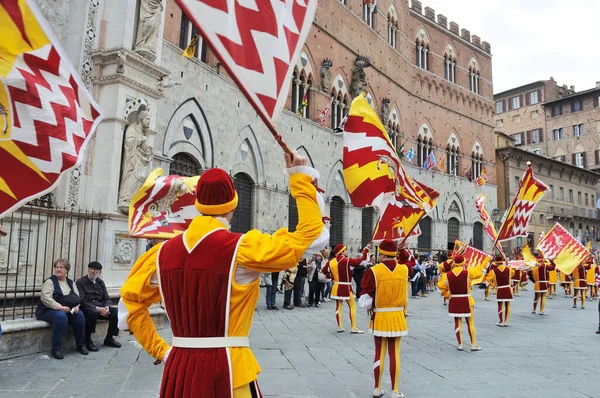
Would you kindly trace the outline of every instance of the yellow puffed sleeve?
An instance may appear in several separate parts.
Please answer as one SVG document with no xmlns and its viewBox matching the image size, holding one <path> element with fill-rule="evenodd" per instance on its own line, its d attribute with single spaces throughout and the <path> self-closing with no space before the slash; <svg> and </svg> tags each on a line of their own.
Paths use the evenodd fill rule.
<svg viewBox="0 0 600 398">
<path fill-rule="evenodd" d="M 439 289 L 442 290 L 447 290 L 449 289 L 447 275 L 446 277 L 444 273 L 441 278 L 439 280 L 437 284 Z"/>
<path fill-rule="evenodd" d="M 312 184 L 313 177 L 303 174 L 291 174 L 290 179 L 290 187 L 292 196 L 296 199 L 297 203 L 299 223 L 295 232 L 290 232 L 285 228 L 280 229 L 272 235 L 262 233 L 255 229 L 245 234 L 238 248 L 237 262 L 246 268 L 260 272 L 268 272 L 288 269 L 296 266 L 307 249 L 315 239 L 319 237 L 324 226 L 319 206 L 317 200 L 316 188 Z"/>
<path fill-rule="evenodd" d="M 159 288 L 154 275 L 156 271 L 156 261 L 159 248 L 163 244 L 158 244 L 153 247 L 144 254 L 137 260 L 121 290 L 121 300 L 127 310 L 128 314 L 126 319 L 128 329 L 132 332 L 136 339 L 151 356 L 158 359 L 163 360 L 165 354 L 170 347 L 158 334 L 152 320 L 148 309 L 151 305 L 161 301 L 161 296 Z"/>
<path fill-rule="evenodd" d="M 477 267 L 472 267 L 468 268 L 469 276 L 470 279 L 474 280 L 482 277 L 483 273 L 483 267 L 481 266 L 475 266 Z"/>
</svg>

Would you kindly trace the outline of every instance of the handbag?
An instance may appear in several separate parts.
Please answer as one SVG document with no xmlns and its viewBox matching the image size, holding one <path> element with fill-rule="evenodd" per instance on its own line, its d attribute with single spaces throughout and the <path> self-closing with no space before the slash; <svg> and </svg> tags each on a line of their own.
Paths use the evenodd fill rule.
<svg viewBox="0 0 600 398">
<path fill-rule="evenodd" d="M 329 280 L 328 279 L 324 273 L 320 270 L 318 272 L 318 282 L 321 283 L 325 283 Z"/>
</svg>

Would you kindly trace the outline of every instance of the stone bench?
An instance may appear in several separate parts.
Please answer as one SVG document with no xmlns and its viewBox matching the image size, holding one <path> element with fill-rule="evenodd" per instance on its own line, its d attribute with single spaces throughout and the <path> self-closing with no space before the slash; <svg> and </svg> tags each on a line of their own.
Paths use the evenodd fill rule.
<svg viewBox="0 0 600 398">
<path fill-rule="evenodd" d="M 51 332 L 49 323 L 32 318 L 26 319 L 11 320 L 1 322 L 2 326 L 3 334 L 0 338 L 0 360 L 43 352 L 51 353 Z M 157 329 L 162 329 L 164 325 L 165 312 L 159 305 L 150 307 L 150 314 Z M 109 323 L 108 320 L 99 319 L 96 328 L 96 332 L 92 337 L 97 343 L 100 338 L 100 344 L 106 335 Z M 72 328 L 68 327 L 63 346 L 64 351 L 76 348 Z M 126 335 L 128 332 L 121 331 L 120 336 Z"/>
</svg>

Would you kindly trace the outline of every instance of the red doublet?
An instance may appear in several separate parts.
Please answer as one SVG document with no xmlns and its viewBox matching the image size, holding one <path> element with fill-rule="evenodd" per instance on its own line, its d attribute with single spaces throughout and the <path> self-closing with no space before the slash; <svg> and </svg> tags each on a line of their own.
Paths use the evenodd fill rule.
<svg viewBox="0 0 600 398">
<path fill-rule="evenodd" d="M 199 338 L 228 336 L 229 311 L 232 271 L 238 243 L 242 235 L 231 233 L 225 230 L 217 230 L 207 235 L 188 251 L 182 234 L 164 244 L 159 253 L 157 262 L 159 277 L 165 308 L 170 321 L 174 337 Z M 231 397 L 232 392 L 229 348 L 185 348 L 173 347 L 166 362 L 161 387 L 161 397 Z"/>
<path fill-rule="evenodd" d="M 522 278 L 522 270 L 518 270 L 517 269 L 513 270 L 515 271 L 513 276 L 511 279 L 511 281 L 516 282 L 520 282 Z"/>
<path fill-rule="evenodd" d="M 591 267 L 589 265 L 585 266 L 581 264 L 576 267 L 572 273 L 574 285 L 573 286 L 575 289 L 580 290 L 587 289 L 586 271 Z"/>
<path fill-rule="evenodd" d="M 471 315 L 469 284 L 469 272 L 463 269 L 457 276 L 453 270 L 447 273 L 449 292 L 450 290 L 450 298 L 448 306 L 448 312 L 450 316 L 457 317 L 467 317 Z"/>
<path fill-rule="evenodd" d="M 508 301 L 513 301 L 512 289 L 510 285 L 510 274 L 511 269 L 508 267 L 504 267 L 504 271 L 499 269 L 501 268 L 497 267 L 493 269 L 496 280 L 497 293 L 496 294 L 497 301 L 501 302 Z"/>
<path fill-rule="evenodd" d="M 339 255 L 336 257 L 337 265 L 337 270 L 332 270 L 329 261 L 323 270 L 324 274 L 333 280 L 335 289 L 332 291 L 331 298 L 336 299 L 342 299 L 346 300 L 349 298 L 352 291 L 352 285 L 351 285 L 353 274 L 352 268 L 359 266 L 365 259 L 366 261 L 368 251 L 365 250 L 362 257 L 358 258 L 350 258 Z"/>
</svg>

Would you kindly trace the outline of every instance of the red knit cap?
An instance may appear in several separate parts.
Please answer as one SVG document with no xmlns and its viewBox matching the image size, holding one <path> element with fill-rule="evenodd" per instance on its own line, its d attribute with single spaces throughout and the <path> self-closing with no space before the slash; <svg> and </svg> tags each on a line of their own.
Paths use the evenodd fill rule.
<svg viewBox="0 0 600 398">
<path fill-rule="evenodd" d="M 454 265 L 460 265 L 464 264 L 465 260 L 464 256 L 461 254 L 457 254 L 453 259 Z"/>
<path fill-rule="evenodd" d="M 397 246 L 394 240 L 388 239 L 384 239 L 380 244 L 378 248 L 379 253 L 386 256 L 391 257 L 395 257 L 396 255 L 397 250 Z"/>
<path fill-rule="evenodd" d="M 237 206 L 238 202 L 238 196 L 231 178 L 224 170 L 217 168 L 212 168 L 202 174 L 199 179 L 196 191 L 196 207 L 201 214 L 208 215 L 222 215 L 234 210 Z"/>
<path fill-rule="evenodd" d="M 410 256 L 410 252 L 405 248 L 403 249 L 401 249 L 398 254 L 398 261 L 401 261 L 399 262 L 404 263 L 409 260 Z"/>
<path fill-rule="evenodd" d="M 341 255 L 344 250 L 346 250 L 346 246 L 342 244 L 337 244 L 334 250 L 335 256 Z"/>
</svg>

